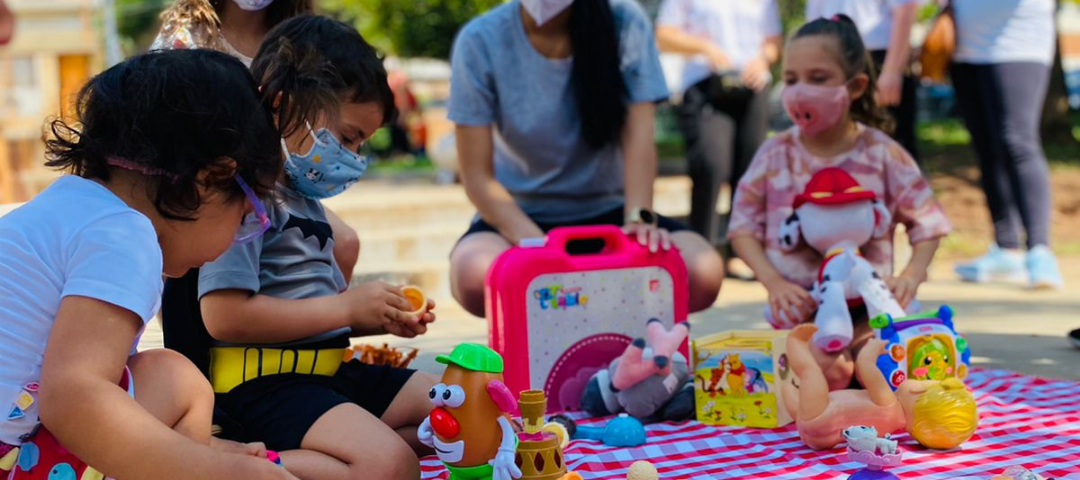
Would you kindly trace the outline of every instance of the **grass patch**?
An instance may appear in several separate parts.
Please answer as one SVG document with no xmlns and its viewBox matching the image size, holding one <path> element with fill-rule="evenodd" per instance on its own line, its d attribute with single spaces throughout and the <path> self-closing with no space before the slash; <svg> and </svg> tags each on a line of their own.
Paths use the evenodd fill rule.
<svg viewBox="0 0 1080 480">
<path fill-rule="evenodd" d="M 373 160 L 369 166 L 369 171 L 374 174 L 379 175 L 412 175 L 433 174 L 436 170 L 435 166 L 428 157 L 422 155 L 418 156 L 410 155 L 400 155 L 384 159 L 381 158 Z"/>
</svg>

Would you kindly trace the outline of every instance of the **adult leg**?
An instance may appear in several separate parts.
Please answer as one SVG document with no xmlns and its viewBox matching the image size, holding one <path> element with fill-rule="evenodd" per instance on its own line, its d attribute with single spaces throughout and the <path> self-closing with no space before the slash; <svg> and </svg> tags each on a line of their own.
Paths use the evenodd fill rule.
<svg viewBox="0 0 1080 480">
<path fill-rule="evenodd" d="M 511 247 L 510 243 L 499 234 L 492 232 L 479 232 L 464 236 L 451 253 L 451 288 L 453 296 L 468 312 L 482 318 L 485 314 L 484 281 L 490 267 L 499 255 Z"/>
<path fill-rule="evenodd" d="M 211 439 L 211 425 L 214 402 L 214 396 L 211 386 L 199 370 L 188 360 L 179 353 L 165 349 L 153 349 L 132 356 L 128 363 L 135 389 L 137 402 L 156 418 L 174 430 L 202 444 L 209 444 Z"/>
<path fill-rule="evenodd" d="M 689 308 L 690 312 L 700 311 L 711 307 L 717 298 L 724 276 L 723 262 L 713 246 L 701 236 L 693 232 L 688 231 L 672 232 L 672 241 L 679 250 L 687 267 L 689 280 Z"/>
<path fill-rule="evenodd" d="M 282 462 L 291 473 L 304 480 L 416 479 L 420 477 L 418 458 L 411 447 L 389 426 L 355 404 L 345 402 L 328 411 L 317 420 L 303 437 L 300 449 L 281 452 Z"/>
<path fill-rule="evenodd" d="M 1019 224 L 1006 173 L 1004 145 L 1000 135 L 1000 128 L 994 128 L 995 120 L 1002 115 L 1000 99 L 996 93 L 999 88 L 989 66 L 965 64 L 955 64 L 952 70 L 959 109 L 971 136 L 979 161 L 982 183 L 993 222 L 996 244 L 1005 249 L 1016 249 L 1020 247 Z"/>
<path fill-rule="evenodd" d="M 708 99 L 710 79 L 694 85 L 687 90 L 680 108 L 679 123 L 686 142 L 686 153 L 692 182 L 690 224 L 691 228 L 710 242 L 714 244 L 719 235 L 719 218 L 715 211 L 721 185 L 730 177 L 732 164 L 732 146 L 735 128 L 734 120 L 729 116 L 713 108 Z"/>
<path fill-rule="evenodd" d="M 995 125 L 999 129 L 994 133 L 1003 139 L 1006 160 L 1004 167 L 1011 193 L 1027 234 L 1027 246 L 1048 245 L 1051 208 L 1049 171 L 1046 158 L 1042 148 L 1039 129 L 1041 112 L 1049 82 L 1050 66 L 1034 63 L 1006 63 L 992 66 L 994 85 L 998 87 L 1002 109 Z"/>
</svg>

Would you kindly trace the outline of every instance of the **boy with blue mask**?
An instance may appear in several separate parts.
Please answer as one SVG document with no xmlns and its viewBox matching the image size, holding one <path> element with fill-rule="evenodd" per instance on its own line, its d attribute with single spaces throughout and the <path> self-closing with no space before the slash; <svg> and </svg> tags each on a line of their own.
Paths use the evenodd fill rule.
<svg viewBox="0 0 1080 480">
<path fill-rule="evenodd" d="M 171 322 L 184 318 L 185 301 L 202 322 L 191 322 L 196 331 L 203 327 L 212 339 L 201 350 L 201 363 L 210 378 L 220 410 L 235 424 L 228 435 L 234 438 L 257 438 L 279 453 L 284 467 L 301 478 L 419 478 L 419 464 L 414 450 L 425 451 L 416 439 L 416 430 L 431 408 L 426 396 L 436 378 L 406 369 L 341 361 L 351 338 L 387 333 L 410 338 L 424 333 L 434 318 L 431 302 L 418 314 L 398 287 L 381 282 L 368 282 L 350 289 L 333 256 L 334 238 L 319 200 L 340 194 L 359 179 L 368 164 L 357 152 L 368 138 L 395 116 L 393 99 L 380 58 L 352 27 L 324 17 L 300 17 L 286 21 L 271 31 L 252 64 L 265 103 L 272 105 L 282 137 L 284 172 L 278 180 L 276 200 L 265 203 L 271 225 L 263 237 L 247 246 L 235 247 L 199 271 L 197 286 L 189 286 L 178 303 L 166 292 L 166 344 Z"/>
</svg>

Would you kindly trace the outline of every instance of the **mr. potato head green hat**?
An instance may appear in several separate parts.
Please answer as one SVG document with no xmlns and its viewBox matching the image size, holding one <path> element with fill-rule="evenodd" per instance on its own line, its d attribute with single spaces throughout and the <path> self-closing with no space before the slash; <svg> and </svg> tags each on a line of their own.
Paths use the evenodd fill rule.
<svg viewBox="0 0 1080 480">
<path fill-rule="evenodd" d="M 468 343 L 457 345 L 449 355 L 440 355 L 435 358 L 437 362 L 443 364 L 454 364 L 467 370 L 488 373 L 500 374 L 503 373 L 504 367 L 503 360 L 501 356 L 493 350 L 483 345 Z"/>
</svg>

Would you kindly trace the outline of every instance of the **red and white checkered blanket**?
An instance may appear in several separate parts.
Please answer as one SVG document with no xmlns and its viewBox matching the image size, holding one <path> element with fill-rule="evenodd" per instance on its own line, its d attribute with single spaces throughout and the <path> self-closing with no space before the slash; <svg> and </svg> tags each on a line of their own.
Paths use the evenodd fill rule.
<svg viewBox="0 0 1080 480">
<path fill-rule="evenodd" d="M 966 382 L 976 395 L 979 404 L 980 426 L 975 436 L 956 451 L 942 452 L 920 449 L 906 434 L 897 437 L 905 449 L 903 466 L 890 471 L 905 479 L 987 479 L 1013 465 L 1021 465 L 1049 478 L 1074 474 L 1080 480 L 1080 383 L 1042 379 L 1004 371 L 975 369 Z M 567 465 L 586 479 L 625 479 L 628 467 L 635 461 L 648 460 L 656 466 L 662 479 L 730 479 L 829 480 L 845 479 L 862 465 L 848 462 L 843 448 L 827 452 L 814 452 L 802 444 L 793 425 L 781 429 L 769 430 L 706 426 L 697 422 L 648 425 L 648 443 L 638 448 L 610 448 L 596 442 L 573 441 L 565 453 Z M 422 477 L 426 480 L 448 478 L 446 470 L 433 456 L 422 461 Z"/>
</svg>

